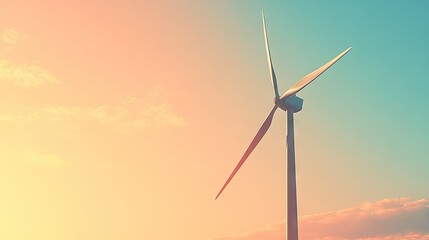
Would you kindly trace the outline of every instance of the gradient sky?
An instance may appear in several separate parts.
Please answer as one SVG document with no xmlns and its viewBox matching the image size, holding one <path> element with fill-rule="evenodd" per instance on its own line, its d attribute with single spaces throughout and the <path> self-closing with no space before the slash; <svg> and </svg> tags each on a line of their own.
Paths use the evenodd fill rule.
<svg viewBox="0 0 429 240">
<path fill-rule="evenodd" d="M 296 115 L 296 147 L 299 212 L 305 231 L 302 235 L 311 238 L 376 239 L 388 239 L 393 234 L 408 239 L 426 239 L 429 228 L 421 222 L 429 222 L 429 154 L 427 137 L 429 133 L 429 83 L 426 72 L 429 60 L 429 3 L 397 1 L 339 1 L 295 3 L 291 1 L 114 1 L 91 0 L 83 2 L 4 0 L 0 5 L 0 239 L 80 239 L 151 239 L 168 240 L 257 239 L 251 234 L 269 226 L 283 230 L 285 214 L 285 113 L 277 112 L 270 130 L 219 199 L 215 201 L 214 197 L 236 164 L 271 108 L 273 96 L 266 62 L 260 10 L 265 12 L 272 56 L 281 93 L 301 77 L 323 64 L 351 45 L 352 51 L 298 95 L 304 99 L 304 110 Z M 318 232 L 313 220 L 330 219 L 332 229 L 341 228 L 355 212 L 378 216 L 395 223 L 408 222 L 419 226 L 396 230 L 394 223 L 373 231 L 371 236 L 344 235 L 340 236 Z M 365 231 L 366 218 L 359 218 L 350 232 Z M 382 226 L 384 221 L 369 219 Z"/>
</svg>

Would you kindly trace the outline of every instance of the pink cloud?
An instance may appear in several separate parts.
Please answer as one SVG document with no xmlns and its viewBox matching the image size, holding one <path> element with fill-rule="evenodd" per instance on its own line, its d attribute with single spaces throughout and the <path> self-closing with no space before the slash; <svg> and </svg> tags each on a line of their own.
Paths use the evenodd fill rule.
<svg viewBox="0 0 429 240">
<path fill-rule="evenodd" d="M 337 211 L 301 217 L 299 228 L 301 240 L 390 240 L 394 239 L 407 240 L 429 240 L 429 201 L 424 199 L 413 201 L 409 198 L 396 198 L 392 199 L 386 199 L 370 203 L 370 202 L 354 207 Z M 284 221 L 280 223 L 274 224 L 265 229 L 231 237 L 218 238 L 217 240 L 276 240 L 285 239 L 285 228 Z"/>
</svg>

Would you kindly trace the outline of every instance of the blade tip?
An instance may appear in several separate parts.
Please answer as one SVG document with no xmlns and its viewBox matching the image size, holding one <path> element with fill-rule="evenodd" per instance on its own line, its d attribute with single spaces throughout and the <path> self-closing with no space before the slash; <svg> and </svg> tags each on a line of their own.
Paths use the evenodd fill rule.
<svg viewBox="0 0 429 240">
<path fill-rule="evenodd" d="M 219 192 L 218 194 L 215 198 L 215 200 L 217 200 L 220 194 Z"/>
</svg>

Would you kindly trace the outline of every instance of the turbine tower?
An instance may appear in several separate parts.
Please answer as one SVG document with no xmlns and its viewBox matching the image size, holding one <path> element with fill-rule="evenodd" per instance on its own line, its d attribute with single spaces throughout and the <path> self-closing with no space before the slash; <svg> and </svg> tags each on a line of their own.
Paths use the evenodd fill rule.
<svg viewBox="0 0 429 240">
<path fill-rule="evenodd" d="M 263 25 L 266 53 L 270 76 L 272 83 L 275 97 L 274 100 L 274 105 L 272 109 L 242 157 L 217 195 L 215 199 L 217 199 L 258 144 L 270 127 L 275 111 L 279 108 L 282 110 L 287 112 L 287 136 L 286 140 L 287 146 L 287 240 L 298 240 L 298 226 L 297 203 L 296 184 L 295 161 L 294 132 L 294 113 L 299 112 L 302 108 L 303 100 L 295 95 L 318 77 L 342 57 L 352 48 L 350 47 L 322 66 L 304 77 L 297 82 L 282 95 L 279 95 L 276 77 L 271 58 L 265 21 L 263 13 L 262 14 Z"/>
</svg>

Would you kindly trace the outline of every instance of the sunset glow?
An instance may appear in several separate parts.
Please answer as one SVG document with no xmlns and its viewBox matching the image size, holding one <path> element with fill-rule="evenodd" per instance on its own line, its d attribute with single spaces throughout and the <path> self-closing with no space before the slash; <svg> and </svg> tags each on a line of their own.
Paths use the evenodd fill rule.
<svg viewBox="0 0 429 240">
<path fill-rule="evenodd" d="M 427 65 L 429 52 L 427 3 L 408 3 L 404 1 L 307 3 L 248 1 L 130 1 L 103 1 L 5 0 L 0 5 L 0 239 L 9 240 L 142 240 L 230 240 L 283 239 L 286 207 L 285 115 L 274 114 L 272 126 L 218 200 L 213 200 L 273 106 L 273 93 L 266 61 L 261 13 L 264 9 L 270 41 L 271 55 L 280 89 L 285 90 L 306 74 L 318 68 L 350 46 L 354 49 L 299 94 L 304 100 L 303 110 L 295 116 L 298 207 L 301 239 L 347 240 L 368 239 L 429 239 L 429 190 L 427 138 L 429 130 Z"/>
</svg>

